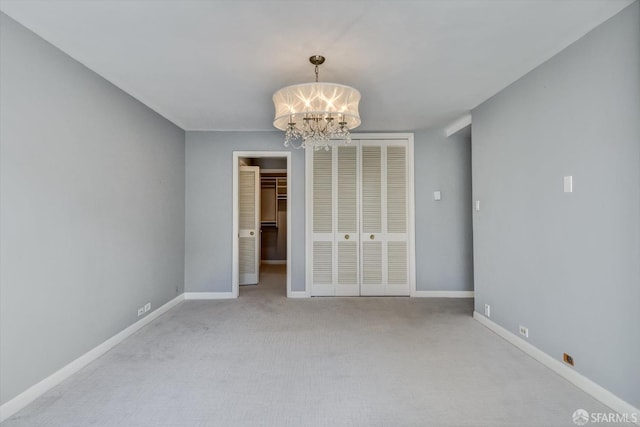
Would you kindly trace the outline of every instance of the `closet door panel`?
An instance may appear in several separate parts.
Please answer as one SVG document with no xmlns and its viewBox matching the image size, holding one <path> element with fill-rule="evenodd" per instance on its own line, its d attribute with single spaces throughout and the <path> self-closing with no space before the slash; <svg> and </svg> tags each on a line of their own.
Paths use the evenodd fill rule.
<svg viewBox="0 0 640 427">
<path fill-rule="evenodd" d="M 386 195 L 387 217 L 387 233 L 407 233 L 407 168 L 406 147 L 402 146 L 389 146 L 387 149 L 386 171 L 387 175 Z"/>
<path fill-rule="evenodd" d="M 408 276 L 408 256 L 407 247 L 408 212 L 407 151 L 406 143 L 401 141 L 381 141 L 361 141 L 362 194 L 361 267 L 362 274 L 361 295 L 389 295 L 400 296 L 409 295 Z M 374 244 L 379 245 L 374 249 Z"/>
<path fill-rule="evenodd" d="M 333 158 L 332 151 L 313 151 L 312 166 L 313 170 L 312 199 L 312 219 L 313 227 L 311 251 L 312 250 L 311 294 L 315 296 L 330 296 L 335 295 L 334 253 L 333 214 L 334 207 L 333 198 Z"/>
<path fill-rule="evenodd" d="M 384 254 L 385 248 L 383 242 L 363 242 L 361 254 L 361 274 L 362 280 L 360 286 L 360 295 L 367 296 L 379 296 L 386 295 L 387 286 L 386 285 L 386 258 Z"/>
<path fill-rule="evenodd" d="M 383 269 L 383 247 L 382 242 L 363 242 L 362 247 L 362 278 L 361 295 L 377 295 L 384 294 Z"/>
<path fill-rule="evenodd" d="M 256 242 L 255 236 L 251 237 L 239 237 L 239 269 L 241 278 L 240 283 L 241 285 L 257 283 L 256 266 L 257 263 L 255 250 Z M 253 279 L 248 278 L 253 276 Z"/>
<path fill-rule="evenodd" d="M 408 240 L 408 183 L 407 172 L 408 168 L 407 149 L 406 145 L 397 145 L 390 142 L 386 151 L 386 210 L 387 214 L 386 221 L 386 258 L 385 263 L 387 267 L 386 282 L 387 286 L 385 294 L 390 295 L 409 295 L 410 291 L 408 271 L 409 267 Z"/>
<path fill-rule="evenodd" d="M 313 154 L 313 234 L 328 233 L 333 233 L 333 183 L 332 160 L 332 151 L 315 151 Z"/>
<path fill-rule="evenodd" d="M 393 242 L 388 242 L 388 277 L 387 279 L 389 284 L 396 285 L 406 284 L 408 279 L 407 274 L 407 246 L 406 242 L 397 241 Z"/>
<path fill-rule="evenodd" d="M 319 283 L 332 283 L 333 281 L 332 263 L 333 257 L 333 246 L 332 242 L 326 242 L 316 241 L 314 244 L 314 270 L 313 272 L 314 282 Z"/>
<path fill-rule="evenodd" d="M 259 234 L 260 230 L 260 172 L 259 167 L 251 166 L 241 166 L 239 170 L 239 177 L 238 183 L 239 187 L 239 233 L 238 237 L 239 263 L 239 285 L 257 284 L 259 280 L 260 246 Z"/>
<path fill-rule="evenodd" d="M 362 192 L 362 233 L 380 233 L 382 230 L 382 148 L 379 146 L 362 146 L 361 160 L 362 176 L 361 182 Z"/>
<path fill-rule="evenodd" d="M 408 272 L 408 246 L 406 241 L 388 241 L 387 260 L 388 270 L 386 295 L 409 295 L 410 291 Z"/>
<path fill-rule="evenodd" d="M 338 264 L 337 275 L 336 296 L 355 296 L 359 295 L 358 266 L 358 248 L 356 242 L 340 241 L 337 244 L 337 266 Z"/>
<path fill-rule="evenodd" d="M 383 170 L 383 147 L 378 141 L 361 141 L 361 229 L 361 280 L 360 295 L 385 295 L 384 274 L 385 267 L 384 256 L 383 213 L 384 209 L 383 200 L 383 185 L 384 181 Z"/>
<path fill-rule="evenodd" d="M 338 157 L 337 178 L 337 233 L 357 233 L 357 227 L 358 212 L 357 207 L 357 177 L 357 147 L 353 146 L 347 147 L 338 147 L 337 153 Z"/>
<path fill-rule="evenodd" d="M 336 185 L 337 210 L 336 215 L 336 233 L 335 238 L 337 259 L 335 260 L 337 280 L 336 285 L 336 295 L 347 296 L 359 296 L 359 283 L 358 224 L 359 220 L 358 197 L 358 146 L 352 145 L 350 146 L 340 146 L 335 149 L 337 170 Z"/>
<path fill-rule="evenodd" d="M 315 241 L 313 244 L 313 270 L 312 274 L 313 286 L 312 290 L 315 296 L 331 296 L 335 294 L 333 274 L 333 247 L 334 245 L 332 241 Z"/>
</svg>

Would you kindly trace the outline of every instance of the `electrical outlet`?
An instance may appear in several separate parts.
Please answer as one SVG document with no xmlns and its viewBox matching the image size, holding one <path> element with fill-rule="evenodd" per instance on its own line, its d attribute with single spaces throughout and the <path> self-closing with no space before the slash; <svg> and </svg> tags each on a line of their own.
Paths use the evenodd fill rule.
<svg viewBox="0 0 640 427">
<path fill-rule="evenodd" d="M 485 304 L 485 309 L 484 307 L 485 315 L 486 317 L 490 317 L 490 306 L 489 304 Z"/>
<path fill-rule="evenodd" d="M 529 337 L 528 330 L 529 329 L 521 325 L 519 327 L 519 331 L 520 335 L 521 335 L 527 338 Z"/>
<path fill-rule="evenodd" d="M 145 312 L 144 307 L 140 307 L 139 309 L 138 307 L 137 315 L 140 316 L 144 314 Z"/>
<path fill-rule="evenodd" d="M 151 308 L 151 303 L 149 302 L 145 304 L 144 309 L 145 312 L 149 311 Z"/>
<path fill-rule="evenodd" d="M 564 362 L 572 366 L 574 366 L 574 361 L 573 357 L 569 355 L 566 352 L 565 354 L 564 352 L 563 357 Z"/>
</svg>

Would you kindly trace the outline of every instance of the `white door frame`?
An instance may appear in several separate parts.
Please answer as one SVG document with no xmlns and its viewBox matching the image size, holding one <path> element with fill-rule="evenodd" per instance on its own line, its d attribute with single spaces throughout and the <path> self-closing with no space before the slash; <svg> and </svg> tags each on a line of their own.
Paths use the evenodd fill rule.
<svg viewBox="0 0 640 427">
<path fill-rule="evenodd" d="M 286 276 L 287 292 L 287 297 L 291 297 L 292 290 L 291 287 L 291 225 L 292 200 L 291 189 L 291 151 L 233 151 L 233 188 L 233 216 L 232 239 L 232 290 L 233 298 L 238 298 L 239 294 L 239 246 L 238 242 L 239 224 L 239 220 L 238 216 L 239 212 L 238 184 L 239 170 L 239 159 L 244 157 L 251 158 L 282 157 L 286 158 L 287 164 L 287 260 Z"/>
</svg>

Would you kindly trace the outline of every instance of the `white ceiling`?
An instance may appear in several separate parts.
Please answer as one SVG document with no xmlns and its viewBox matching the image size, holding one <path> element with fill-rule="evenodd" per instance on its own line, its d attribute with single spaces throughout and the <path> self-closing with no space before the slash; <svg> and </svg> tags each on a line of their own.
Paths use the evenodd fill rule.
<svg viewBox="0 0 640 427">
<path fill-rule="evenodd" d="M 282 86 L 314 80 L 313 67 L 308 61 L 310 54 L 326 55 L 327 62 L 320 68 L 320 80 L 355 86 L 362 94 L 360 109 L 362 124 L 359 130 L 416 130 L 448 123 L 501 90 L 627 6 L 633 0 L 558 0 L 336 1 L 76 0 L 0 0 L 0 9 L 48 41 L 186 130 L 272 130 L 273 115 L 272 93 Z"/>
</svg>

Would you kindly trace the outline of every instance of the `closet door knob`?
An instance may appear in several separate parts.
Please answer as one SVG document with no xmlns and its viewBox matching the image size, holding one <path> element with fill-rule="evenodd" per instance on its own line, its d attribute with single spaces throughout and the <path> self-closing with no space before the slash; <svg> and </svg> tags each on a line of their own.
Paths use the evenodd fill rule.
<svg viewBox="0 0 640 427">
<path fill-rule="evenodd" d="M 345 238 L 347 241 L 350 237 L 349 234 L 345 234 Z"/>
<path fill-rule="evenodd" d="M 371 234 L 370 237 L 371 240 L 374 240 L 375 239 L 375 235 L 373 234 Z"/>
</svg>

